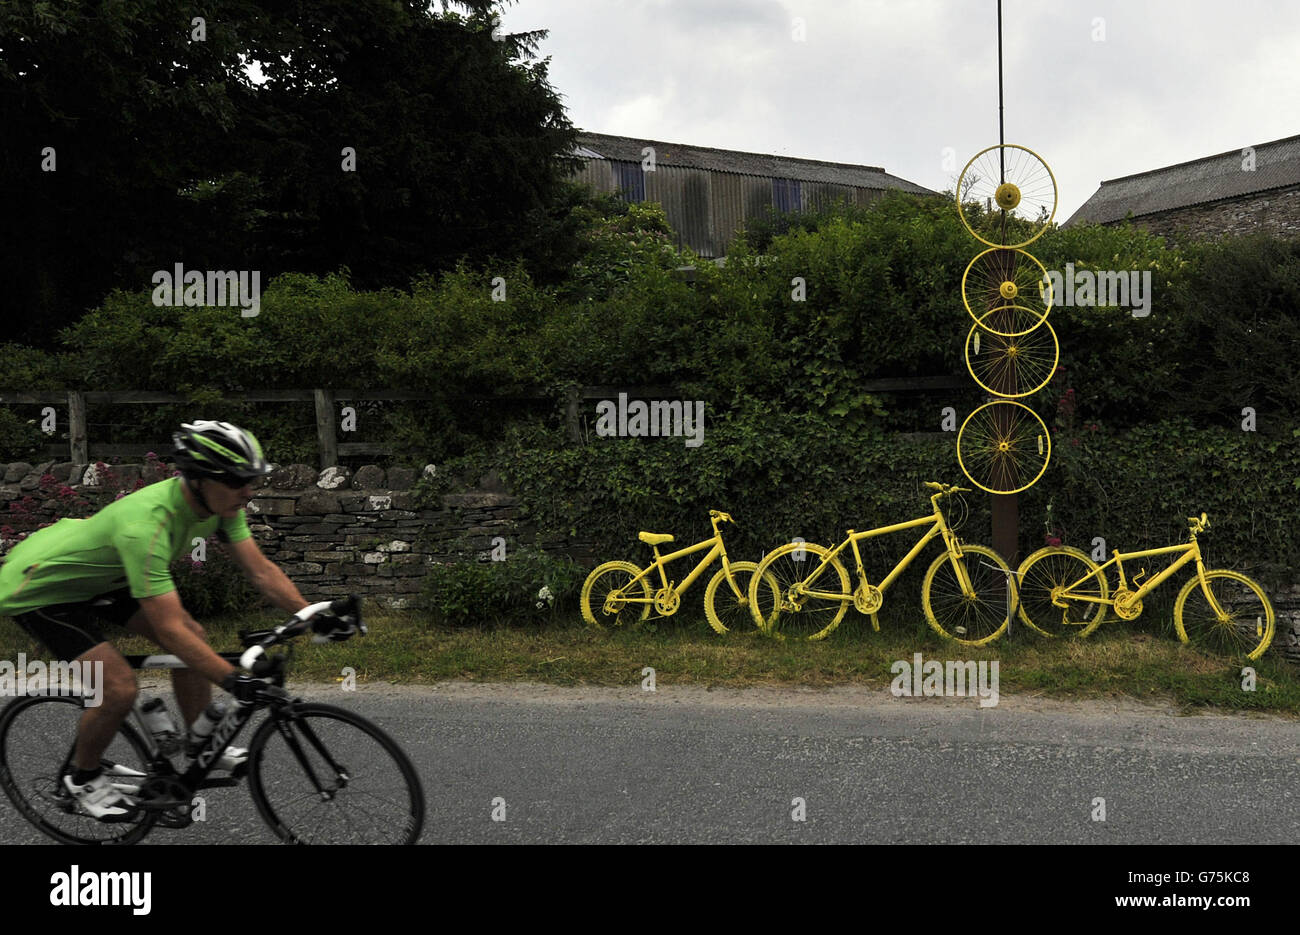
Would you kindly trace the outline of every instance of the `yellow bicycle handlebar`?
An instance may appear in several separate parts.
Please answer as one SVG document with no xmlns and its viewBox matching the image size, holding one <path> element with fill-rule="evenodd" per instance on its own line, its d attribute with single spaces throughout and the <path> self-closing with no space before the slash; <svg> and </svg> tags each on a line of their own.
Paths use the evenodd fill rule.
<svg viewBox="0 0 1300 935">
<path fill-rule="evenodd" d="M 963 488 L 955 486 L 951 486 L 935 482 L 924 482 L 924 486 L 937 491 L 941 494 L 950 495 L 965 492 L 970 492 L 970 488 Z"/>
<path fill-rule="evenodd" d="M 737 525 L 729 513 L 717 510 L 710 510 L 710 515 L 713 519 L 724 522 L 728 522 Z"/>
</svg>

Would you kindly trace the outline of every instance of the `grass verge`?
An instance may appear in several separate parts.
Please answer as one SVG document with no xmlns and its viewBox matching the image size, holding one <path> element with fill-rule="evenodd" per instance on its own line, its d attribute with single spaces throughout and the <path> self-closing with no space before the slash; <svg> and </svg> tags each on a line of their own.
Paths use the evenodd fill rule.
<svg viewBox="0 0 1300 935">
<path fill-rule="evenodd" d="M 1267 657 L 1252 664 L 1203 653 L 1179 643 L 1168 620 L 1142 618 L 1131 623 L 1109 622 L 1087 640 L 1049 640 L 1016 623 L 1011 634 L 987 647 L 973 648 L 945 641 L 910 614 L 894 620 L 881 616 L 881 632 L 873 632 L 868 620 L 852 612 L 827 640 L 816 643 L 770 640 L 753 631 L 715 635 L 700 616 L 680 616 L 620 632 L 598 632 L 565 615 L 538 626 L 492 626 L 452 629 L 433 624 L 423 612 L 374 612 L 368 619 L 371 634 L 344 644 L 317 646 L 299 640 L 290 679 L 322 682 L 342 681 L 345 667 L 354 669 L 357 682 L 431 683 L 446 680 L 539 682 L 566 685 L 640 685 L 645 667 L 653 667 L 657 685 L 827 687 L 856 684 L 889 691 L 895 661 L 912 662 L 914 653 L 939 661 L 998 660 L 1000 694 L 1074 699 L 1123 697 L 1174 703 L 1189 712 L 1206 708 L 1277 713 L 1300 717 L 1300 671 L 1280 659 Z M 205 620 L 211 645 L 222 650 L 238 648 L 236 629 L 281 623 L 276 614 Z M 30 660 L 48 656 L 8 620 L 0 624 L 0 661 L 24 652 Z M 156 650 L 142 638 L 130 637 L 116 643 L 124 653 Z M 1243 689 L 1245 665 L 1256 670 L 1254 691 Z"/>
</svg>

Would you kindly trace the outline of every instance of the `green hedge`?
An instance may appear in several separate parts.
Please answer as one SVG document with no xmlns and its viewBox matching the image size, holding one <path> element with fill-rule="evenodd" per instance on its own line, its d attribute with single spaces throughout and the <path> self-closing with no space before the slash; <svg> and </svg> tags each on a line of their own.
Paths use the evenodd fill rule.
<svg viewBox="0 0 1300 935">
<path fill-rule="evenodd" d="M 730 556 L 750 560 L 796 536 L 824 545 L 839 543 L 848 528 L 862 530 L 927 515 L 926 480 L 969 486 L 955 459 L 955 433 L 935 439 L 906 440 L 865 429 L 845 431 L 841 421 L 815 413 L 781 411 L 752 400 L 733 416 L 706 425 L 704 445 L 688 450 L 679 438 L 595 439 L 583 446 L 559 446 L 543 428 L 513 428 L 498 446 L 448 466 L 469 480 L 494 467 L 522 502 L 526 518 L 544 536 L 594 543 L 597 561 L 616 558 L 647 559 L 651 551 L 636 540 L 637 531 L 668 532 L 681 544 L 709 537 L 708 509 L 732 512 L 738 525 L 723 527 Z M 1295 490 L 1300 487 L 1300 431 L 1282 438 L 1225 428 L 1196 428 L 1187 420 L 1173 420 L 1116 433 L 1063 419 L 1054 426 L 1053 461 L 1040 481 L 1019 496 L 1022 558 L 1056 537 L 1091 553 L 1095 536 L 1106 539 L 1107 550 L 1135 551 L 1185 542 L 1188 516 L 1209 513 L 1212 527 L 1201 539 L 1210 566 L 1241 569 L 1272 588 L 1290 583 L 1300 551 L 1300 532 L 1292 521 Z M 989 544 L 991 497 L 980 491 L 965 495 L 960 536 L 967 541 Z M 888 569 L 912 545 L 912 531 L 875 539 L 864 557 L 874 569 Z M 932 547 L 907 574 L 922 575 L 937 547 Z M 445 478 L 430 494 L 448 489 Z"/>
</svg>

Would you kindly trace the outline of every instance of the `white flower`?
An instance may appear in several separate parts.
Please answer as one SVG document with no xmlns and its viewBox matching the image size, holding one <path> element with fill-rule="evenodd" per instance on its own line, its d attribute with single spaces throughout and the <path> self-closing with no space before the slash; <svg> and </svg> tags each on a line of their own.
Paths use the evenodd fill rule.
<svg viewBox="0 0 1300 935">
<path fill-rule="evenodd" d="M 537 609 L 542 610 L 554 604 L 554 596 L 549 587 L 544 585 L 537 594 L 538 599 L 536 603 Z"/>
</svg>

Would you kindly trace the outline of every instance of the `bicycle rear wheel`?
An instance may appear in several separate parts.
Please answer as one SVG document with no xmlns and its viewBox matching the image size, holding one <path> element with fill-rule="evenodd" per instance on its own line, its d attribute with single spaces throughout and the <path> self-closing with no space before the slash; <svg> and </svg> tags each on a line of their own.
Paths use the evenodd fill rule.
<svg viewBox="0 0 1300 935">
<path fill-rule="evenodd" d="M 830 553 L 829 549 L 812 543 L 794 542 L 767 553 L 750 580 L 748 597 L 754 622 L 768 635 L 781 639 L 791 636 L 812 641 L 823 639 L 836 628 L 852 602 L 849 574 L 838 557 L 830 559 L 820 571 L 816 571 Z M 809 595 L 806 591 L 817 591 L 818 595 Z"/>
<path fill-rule="evenodd" d="M 72 751 L 83 710 L 82 698 L 48 695 L 17 698 L 0 713 L 0 785 L 21 814 L 46 835 L 64 844 L 134 844 L 143 838 L 155 824 L 158 813 L 142 811 L 135 820 L 107 824 L 79 811 L 71 794 L 63 786 L 63 775 L 71 766 Z M 115 780 L 123 791 L 131 793 L 142 781 L 130 773 L 144 774 L 150 772 L 146 746 L 129 723 L 124 722 L 100 760 L 107 772 L 121 776 Z"/>
<path fill-rule="evenodd" d="M 1032 553 L 1021 565 L 1019 591 L 1020 601 L 1019 616 L 1030 628 L 1047 637 L 1088 636 L 1104 621 L 1106 607 L 1110 597 L 1108 584 L 1097 563 L 1076 548 L 1065 546 L 1049 546 Z M 1067 597 L 1062 596 L 1072 584 Z"/>
<path fill-rule="evenodd" d="M 417 772 L 404 751 L 378 726 L 351 711 L 324 704 L 301 703 L 275 713 L 254 733 L 249 752 L 249 789 L 261 817 L 284 842 L 299 844 L 414 844 L 420 836 L 424 815 L 424 796 Z"/>
</svg>

